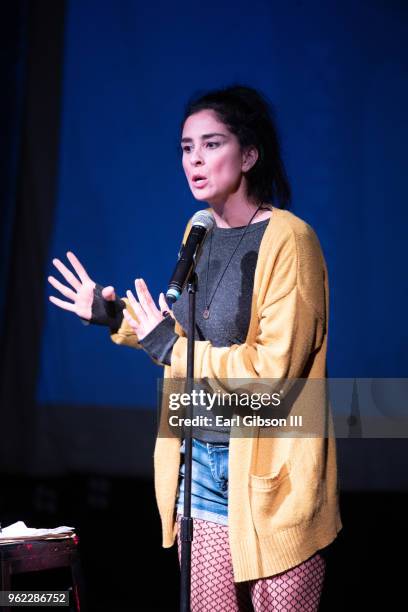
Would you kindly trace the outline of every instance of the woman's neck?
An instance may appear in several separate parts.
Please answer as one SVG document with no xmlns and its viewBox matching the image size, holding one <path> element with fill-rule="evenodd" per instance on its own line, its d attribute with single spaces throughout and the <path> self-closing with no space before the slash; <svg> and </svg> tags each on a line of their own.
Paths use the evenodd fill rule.
<svg viewBox="0 0 408 612">
<path fill-rule="evenodd" d="M 218 227 L 223 228 L 241 227 L 247 225 L 253 216 L 251 223 L 255 223 L 269 218 L 271 214 L 271 210 L 258 210 L 257 214 L 253 217 L 259 206 L 259 204 L 255 204 L 247 200 L 234 201 L 230 199 L 222 204 L 210 204 L 213 211 L 213 216 Z M 267 205 L 262 205 L 263 209 Z"/>
</svg>

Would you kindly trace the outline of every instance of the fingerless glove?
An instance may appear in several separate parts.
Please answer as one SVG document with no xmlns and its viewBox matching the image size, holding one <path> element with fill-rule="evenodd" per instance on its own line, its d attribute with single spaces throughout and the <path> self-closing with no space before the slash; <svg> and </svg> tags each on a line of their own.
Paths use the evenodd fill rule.
<svg viewBox="0 0 408 612">
<path fill-rule="evenodd" d="M 109 327 L 112 333 L 115 333 L 121 325 L 123 320 L 123 311 L 126 307 L 124 300 L 117 298 L 113 301 L 109 301 L 104 298 L 102 292 L 103 287 L 99 284 L 95 284 L 92 306 L 92 315 L 91 320 L 81 319 L 85 325 L 92 324 Z"/>
<path fill-rule="evenodd" d="M 178 340 L 179 336 L 174 330 L 175 328 L 175 321 L 172 316 L 169 314 L 141 340 L 139 342 L 142 347 L 149 356 L 154 360 L 166 365 L 170 365 L 172 352 L 174 343 Z"/>
</svg>

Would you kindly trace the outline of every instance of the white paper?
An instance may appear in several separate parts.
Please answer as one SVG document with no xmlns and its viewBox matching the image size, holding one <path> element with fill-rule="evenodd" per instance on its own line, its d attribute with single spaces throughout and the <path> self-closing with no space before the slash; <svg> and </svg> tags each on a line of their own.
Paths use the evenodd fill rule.
<svg viewBox="0 0 408 612">
<path fill-rule="evenodd" d="M 51 529 L 41 528 L 43 529 L 31 528 L 27 527 L 23 521 L 19 521 L 1 529 L 0 535 L 0 543 L 16 541 L 23 539 L 43 539 L 69 537 L 74 534 L 74 527 L 62 526 Z"/>
</svg>

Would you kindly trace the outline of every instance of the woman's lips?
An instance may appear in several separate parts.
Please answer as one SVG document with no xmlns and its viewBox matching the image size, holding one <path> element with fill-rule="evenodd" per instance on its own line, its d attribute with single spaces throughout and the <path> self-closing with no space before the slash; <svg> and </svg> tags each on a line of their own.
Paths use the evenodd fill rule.
<svg viewBox="0 0 408 612">
<path fill-rule="evenodd" d="M 202 179 L 197 179 L 192 181 L 193 184 L 195 188 L 200 189 L 204 188 L 207 184 L 208 183 L 208 179 L 204 178 Z"/>
</svg>

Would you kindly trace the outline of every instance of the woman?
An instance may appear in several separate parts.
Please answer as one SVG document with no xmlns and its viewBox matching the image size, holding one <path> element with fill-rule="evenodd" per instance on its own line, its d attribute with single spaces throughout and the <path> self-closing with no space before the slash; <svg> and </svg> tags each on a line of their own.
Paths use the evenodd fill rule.
<svg viewBox="0 0 408 612">
<path fill-rule="evenodd" d="M 227 611 L 318 610 L 326 563 L 321 550 L 333 541 L 342 526 L 338 506 L 336 455 L 331 417 L 327 410 L 324 384 L 309 402 L 306 385 L 292 394 L 287 381 L 299 378 L 307 382 L 326 378 L 328 282 L 325 262 L 315 233 L 302 219 L 285 210 L 290 198 L 290 190 L 281 157 L 276 127 L 267 103 L 258 90 L 237 86 L 210 92 L 188 104 L 181 126 L 182 164 L 194 198 L 209 205 L 215 224 L 204 244 L 196 267 L 198 282 L 195 346 L 195 378 L 224 382 L 223 390 L 233 390 L 236 379 L 262 382 L 271 379 L 290 405 L 291 413 L 300 413 L 318 423 L 319 435 L 272 436 L 270 428 L 255 426 L 244 436 L 234 424 L 219 425 L 213 420 L 193 429 L 192 515 L 195 519 L 192 552 L 192 611 L 217 610 Z M 112 341 L 142 348 L 158 363 L 164 365 L 164 378 L 181 379 L 186 375 L 187 338 L 187 297 L 184 292 L 171 313 L 162 293 L 157 307 L 143 279 L 135 279 L 136 297 L 128 290 L 126 300 L 117 300 L 113 288 L 96 286 L 72 252 L 67 255 L 80 280 L 57 259 L 54 263 L 73 289 L 50 277 L 49 282 L 74 303 L 50 297 L 51 301 L 88 321 L 110 326 Z M 170 432 L 168 403 L 164 401 L 154 455 L 156 497 L 162 522 L 164 548 L 174 544 L 179 528 L 184 486 L 183 443 Z"/>
</svg>

